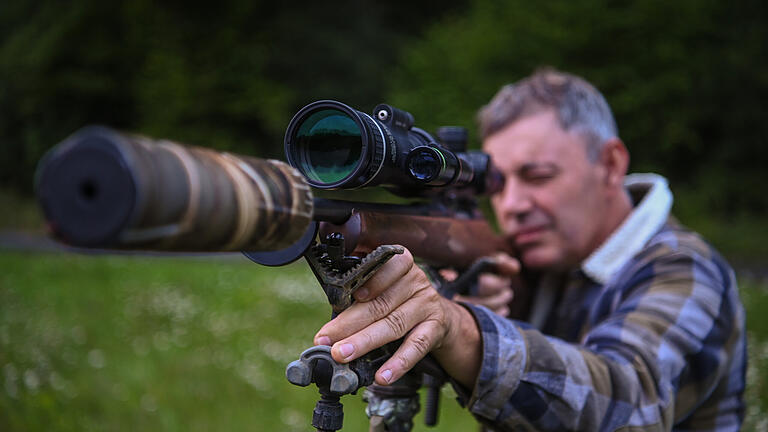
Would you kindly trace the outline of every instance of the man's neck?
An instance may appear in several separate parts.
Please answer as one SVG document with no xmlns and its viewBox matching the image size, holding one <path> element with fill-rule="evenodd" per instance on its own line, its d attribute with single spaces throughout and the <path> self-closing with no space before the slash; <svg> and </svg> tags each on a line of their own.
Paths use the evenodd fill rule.
<svg viewBox="0 0 768 432">
<path fill-rule="evenodd" d="M 598 232 L 593 243 L 592 251 L 597 250 L 619 227 L 627 218 L 632 211 L 633 207 L 632 201 L 630 196 L 626 189 L 622 188 L 615 193 L 615 194 L 606 207 L 603 229 Z"/>
<path fill-rule="evenodd" d="M 663 177 L 653 174 L 633 174 L 626 177 L 625 186 L 631 193 L 623 191 L 622 196 L 605 211 L 607 236 L 598 247 L 581 265 L 581 270 L 595 281 L 606 283 L 614 272 L 618 270 L 629 258 L 639 251 L 652 235 L 660 229 L 668 218 L 673 199 L 667 183 Z"/>
</svg>

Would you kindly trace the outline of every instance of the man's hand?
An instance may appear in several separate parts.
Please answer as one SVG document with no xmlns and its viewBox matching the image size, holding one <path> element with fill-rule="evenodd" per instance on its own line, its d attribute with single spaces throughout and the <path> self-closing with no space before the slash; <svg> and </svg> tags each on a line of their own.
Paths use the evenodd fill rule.
<svg viewBox="0 0 768 432">
<path fill-rule="evenodd" d="M 504 253 L 500 253 L 494 256 L 496 263 L 496 273 L 485 273 L 480 275 L 478 279 L 478 287 L 477 296 L 466 296 L 458 295 L 454 296 L 453 300 L 484 306 L 488 308 L 498 315 L 506 317 L 510 312 L 509 305 L 514 297 L 513 287 L 515 283 L 519 283 L 520 264 L 517 260 Z"/>
<path fill-rule="evenodd" d="M 469 311 L 456 303 L 440 296 L 422 270 L 414 264 L 412 254 L 406 249 L 404 254 L 394 256 L 371 277 L 354 295 L 356 302 L 336 318 L 322 327 L 314 339 L 315 345 L 332 345 L 332 355 L 337 362 L 346 363 L 355 359 L 378 347 L 405 336 L 404 342 L 393 356 L 377 371 L 375 379 L 378 384 L 387 385 L 399 379 L 430 351 L 450 375 L 469 388 L 473 387 L 480 366 L 481 356 L 481 343 L 479 331 Z"/>
</svg>

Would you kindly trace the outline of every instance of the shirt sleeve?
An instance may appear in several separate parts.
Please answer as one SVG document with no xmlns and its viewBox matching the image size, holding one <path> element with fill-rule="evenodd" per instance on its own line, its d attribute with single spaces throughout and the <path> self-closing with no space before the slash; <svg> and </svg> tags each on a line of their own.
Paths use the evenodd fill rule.
<svg viewBox="0 0 768 432">
<path fill-rule="evenodd" d="M 718 383 L 728 371 L 733 351 L 743 331 L 743 317 L 733 281 L 715 264 L 700 257 L 678 253 L 663 253 L 636 265 L 624 282 L 605 289 L 592 311 L 606 310 L 577 345 L 547 336 L 518 322 L 507 320 L 484 308 L 466 305 L 473 315 L 482 334 L 483 358 L 480 373 L 468 403 L 471 412 L 497 430 L 615 430 L 622 427 L 637 427 L 646 430 L 671 430 L 674 423 L 686 417 L 716 391 L 726 391 Z M 738 407 L 733 413 L 715 411 L 710 424 L 698 424 L 705 430 L 738 430 L 740 422 Z"/>
</svg>

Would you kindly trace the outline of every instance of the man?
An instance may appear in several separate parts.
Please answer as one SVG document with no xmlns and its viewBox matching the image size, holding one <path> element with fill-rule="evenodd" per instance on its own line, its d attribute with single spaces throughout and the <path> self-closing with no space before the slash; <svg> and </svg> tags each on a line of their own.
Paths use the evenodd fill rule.
<svg viewBox="0 0 768 432">
<path fill-rule="evenodd" d="M 672 198 L 664 178 L 651 174 L 625 176 L 630 156 L 618 135 L 611 111 L 601 94 L 580 77 L 545 69 L 516 84 L 504 87 L 479 115 L 484 147 L 505 177 L 504 189 L 491 199 L 500 225 L 517 250 L 520 264 L 541 274 L 530 316 L 531 324 L 505 319 L 486 308 L 442 299 L 408 253 L 391 259 L 355 296 L 357 303 L 318 331 L 314 343 L 332 345 L 333 358 L 345 363 L 385 343 L 406 336 L 403 345 L 376 373 L 377 384 L 388 384 L 398 379 L 429 351 L 468 394 L 467 406 L 476 417 L 498 430 L 738 430 L 742 419 L 745 364 L 744 315 L 731 269 L 721 257 L 697 235 L 679 226 L 669 215 Z M 514 277 L 520 266 L 514 258 L 502 257 L 498 278 L 486 277 L 483 282 L 495 300 L 504 295 L 500 277 Z"/>
</svg>

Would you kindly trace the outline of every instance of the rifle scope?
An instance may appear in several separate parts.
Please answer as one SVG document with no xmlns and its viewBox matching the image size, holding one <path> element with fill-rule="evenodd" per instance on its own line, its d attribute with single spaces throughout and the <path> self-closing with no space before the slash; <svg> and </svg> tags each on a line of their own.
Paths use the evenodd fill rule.
<svg viewBox="0 0 768 432">
<path fill-rule="evenodd" d="M 284 144 L 288 162 L 305 176 L 311 186 L 321 189 L 353 189 L 370 186 L 385 185 L 397 190 L 414 191 L 423 190 L 427 186 L 473 187 L 478 194 L 485 190 L 485 175 L 489 166 L 488 156 L 481 152 L 454 151 L 441 145 L 427 132 L 414 126 L 414 117 L 409 113 L 386 104 L 378 104 L 370 115 L 333 100 L 321 100 L 305 106 L 293 118 L 287 127 Z"/>
</svg>

